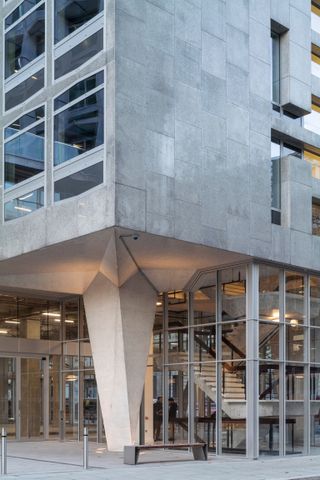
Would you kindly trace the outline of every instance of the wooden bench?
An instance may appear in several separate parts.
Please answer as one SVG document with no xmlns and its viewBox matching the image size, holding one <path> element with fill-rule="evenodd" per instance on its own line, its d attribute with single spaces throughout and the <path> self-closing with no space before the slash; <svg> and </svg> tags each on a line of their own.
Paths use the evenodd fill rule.
<svg viewBox="0 0 320 480">
<path fill-rule="evenodd" d="M 191 448 L 193 454 L 194 460 L 203 460 L 203 461 L 208 459 L 208 448 L 206 443 L 188 443 L 184 444 L 170 444 L 148 445 L 138 445 L 124 446 L 124 464 L 135 465 L 138 461 L 140 450 L 168 449 Z"/>
</svg>

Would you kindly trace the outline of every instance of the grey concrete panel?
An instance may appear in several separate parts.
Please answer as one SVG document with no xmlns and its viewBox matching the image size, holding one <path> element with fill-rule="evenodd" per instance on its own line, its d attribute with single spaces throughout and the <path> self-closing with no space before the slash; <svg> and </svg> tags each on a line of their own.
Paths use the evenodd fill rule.
<svg viewBox="0 0 320 480">
<path fill-rule="evenodd" d="M 144 150 L 145 114 L 145 107 L 129 101 L 124 97 L 118 95 L 116 101 L 117 108 L 116 123 L 116 145 L 115 149 L 117 161 L 116 162 L 116 179 L 121 183 L 128 184 L 138 188 L 144 188 L 145 184 L 145 159 L 143 154 Z"/>
<path fill-rule="evenodd" d="M 175 128 L 175 158 L 182 161 L 187 162 L 198 165 L 201 165 L 201 159 L 202 133 L 201 128 L 199 128 L 181 121 L 176 121 Z"/>
<path fill-rule="evenodd" d="M 202 115 L 202 141 L 204 147 L 210 147 L 221 152 L 226 152 L 226 120 L 216 116 L 203 112 Z"/>
<path fill-rule="evenodd" d="M 227 61 L 232 64 L 240 68 L 245 71 L 249 71 L 249 38 L 248 34 L 241 31 L 237 28 L 227 25 Z"/>
<path fill-rule="evenodd" d="M 202 69 L 210 74 L 220 78 L 225 79 L 226 77 L 226 45 L 225 41 L 219 38 L 209 34 L 203 31 L 202 38 Z"/>
<path fill-rule="evenodd" d="M 249 103 L 249 74 L 240 68 L 236 66 L 231 64 L 227 64 L 227 98 L 229 103 L 233 103 L 239 106 L 244 108 L 248 107 Z"/>
<path fill-rule="evenodd" d="M 202 110 L 222 117 L 226 117 L 226 81 L 211 75 L 206 72 L 202 72 L 201 79 L 201 100 Z"/>
<path fill-rule="evenodd" d="M 237 28 L 242 30 L 247 33 L 249 29 L 249 4 L 248 0 L 227 0 L 226 5 L 226 13 L 227 23 Z"/>
<path fill-rule="evenodd" d="M 294 7 L 299 10 L 306 15 L 310 14 L 311 10 L 310 8 L 310 4 L 309 0 L 290 0 L 290 5 Z"/>
<path fill-rule="evenodd" d="M 262 241 L 269 244 L 270 248 L 271 248 L 272 239 L 271 232 L 272 234 L 270 218 L 271 216 L 270 205 L 262 205 L 256 202 L 250 204 L 250 229 L 251 237 Z"/>
<path fill-rule="evenodd" d="M 148 2 L 173 14 L 174 12 L 174 8 L 175 0 L 148 0 Z"/>
<path fill-rule="evenodd" d="M 271 85 L 270 70 L 270 65 L 254 57 L 250 57 L 250 92 L 266 100 L 270 100 Z"/>
<path fill-rule="evenodd" d="M 146 196 L 145 191 L 125 185 L 117 184 L 116 187 L 116 225 L 123 226 L 143 231 L 145 230 L 146 204 Z"/>
<path fill-rule="evenodd" d="M 160 93 L 152 89 L 147 88 L 146 91 L 147 100 L 146 109 L 146 115 L 148 119 L 148 125 L 150 129 L 162 134 L 166 135 L 173 136 L 174 132 L 174 99 L 170 96 Z"/>
<path fill-rule="evenodd" d="M 117 53 L 121 56 L 129 58 L 134 61 L 144 64 L 146 55 L 146 23 L 139 19 L 119 10 L 116 13 L 116 23 L 115 27 L 116 33 L 116 37 Z"/>
<path fill-rule="evenodd" d="M 312 267 L 312 236 L 302 232 L 291 230 L 291 262 L 298 266 Z"/>
<path fill-rule="evenodd" d="M 144 78 L 141 78 L 141 83 L 144 84 L 151 89 L 168 96 L 173 97 L 174 95 L 174 57 L 171 55 L 151 46 L 146 46 L 146 53 Z"/>
<path fill-rule="evenodd" d="M 290 225 L 292 229 L 301 231 L 310 235 L 312 232 L 312 199 L 311 188 L 307 186 L 293 182 L 291 182 L 290 187 L 290 220 Z"/>
<path fill-rule="evenodd" d="M 246 145 L 250 144 L 249 143 L 249 113 L 248 111 L 237 106 L 232 104 L 228 104 L 227 109 L 227 135 L 229 139 L 237 141 Z"/>
<path fill-rule="evenodd" d="M 226 27 L 225 4 L 225 0 L 215 0 L 213 3 L 212 0 L 202 0 L 202 30 L 212 35 L 225 40 L 226 36 Z"/>
<path fill-rule="evenodd" d="M 174 216 L 169 217 L 160 215 L 156 213 L 148 213 L 147 211 L 146 218 L 146 228 L 148 232 L 158 235 L 169 237 L 174 237 Z"/>
<path fill-rule="evenodd" d="M 255 257 L 258 258 L 271 259 L 272 253 L 272 244 L 259 239 L 251 238 L 250 243 L 250 254 Z"/>
<path fill-rule="evenodd" d="M 124 57 L 119 56 L 117 64 L 117 92 L 123 96 L 127 97 L 129 100 L 138 104 L 144 105 L 146 101 L 145 81 L 146 73 L 145 75 L 146 70 L 145 66 L 139 63 L 133 61 Z"/>
<path fill-rule="evenodd" d="M 144 0 L 118 0 L 115 2 L 115 6 L 116 10 L 121 10 L 129 15 L 136 17 L 141 20 L 145 22 L 146 14 L 146 1 Z"/>
<path fill-rule="evenodd" d="M 311 10 L 310 6 L 307 10 L 302 11 L 292 6 L 290 8 L 290 40 L 308 51 L 310 49 L 311 37 L 311 17 L 310 19 Z"/>
<path fill-rule="evenodd" d="M 148 2 L 147 1 L 146 12 L 146 40 L 148 44 L 165 52 L 173 55 L 174 49 L 174 20 L 172 15 L 166 11 Z"/>
<path fill-rule="evenodd" d="M 150 172 L 147 174 L 146 187 L 146 209 L 148 213 L 154 213 L 161 216 L 173 216 L 174 212 L 173 208 L 174 196 L 174 179 L 166 176 Z"/>
<path fill-rule="evenodd" d="M 201 94 L 200 90 L 181 83 L 177 83 L 176 86 L 175 111 L 175 119 L 197 126 L 201 126 Z"/>
<path fill-rule="evenodd" d="M 254 95 L 252 94 L 250 97 L 250 129 L 267 136 L 269 135 L 271 127 L 271 112 L 272 114 L 271 108 L 270 101 Z"/>
<path fill-rule="evenodd" d="M 267 1 L 263 0 L 249 0 L 249 16 L 255 20 L 263 24 L 268 27 L 270 27 L 270 0 Z"/>
<path fill-rule="evenodd" d="M 270 27 L 264 26 L 258 21 L 250 19 L 250 26 L 249 43 L 250 55 L 254 56 L 263 61 L 270 64 Z"/>
<path fill-rule="evenodd" d="M 201 49 L 185 42 L 177 38 L 175 44 L 175 76 L 177 81 L 184 83 L 195 88 L 200 88 L 201 84 Z"/>
<path fill-rule="evenodd" d="M 201 218 L 201 207 L 202 206 L 177 200 L 175 202 L 175 237 L 180 239 L 198 243 L 202 243 Z"/>
<path fill-rule="evenodd" d="M 235 216 L 228 214 L 227 217 L 227 248 L 232 251 L 243 252 L 248 252 L 248 248 L 250 236 L 250 220 L 246 218 Z"/>
<path fill-rule="evenodd" d="M 145 143 L 145 153 L 147 161 L 147 167 L 150 171 L 161 174 L 167 176 L 174 177 L 174 138 L 150 130 L 146 130 L 145 134 L 146 138 Z"/>
<path fill-rule="evenodd" d="M 175 3 L 175 36 L 180 39 L 192 45 L 197 47 L 201 47 L 201 8 L 191 3 L 187 0 L 180 0 Z"/>
<path fill-rule="evenodd" d="M 289 29 L 290 27 L 290 23 L 289 0 L 271 0 L 271 19 L 274 20 L 281 25 Z"/>
<path fill-rule="evenodd" d="M 272 225 L 272 258 L 276 261 L 289 264 L 291 260 L 291 248 L 290 244 L 291 240 L 291 233 L 289 228 L 285 228 L 284 226 Z"/>
<path fill-rule="evenodd" d="M 200 204 L 201 180 L 201 171 L 197 165 L 185 162 L 179 160 L 175 160 L 175 198 L 186 202 L 190 202 L 196 204 Z"/>
</svg>

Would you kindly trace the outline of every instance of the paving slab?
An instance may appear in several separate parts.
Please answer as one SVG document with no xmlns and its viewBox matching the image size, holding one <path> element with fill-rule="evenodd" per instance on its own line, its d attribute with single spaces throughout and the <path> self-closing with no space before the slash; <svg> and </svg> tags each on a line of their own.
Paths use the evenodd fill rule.
<svg viewBox="0 0 320 480">
<path fill-rule="evenodd" d="M 265 457 L 255 461 L 238 456 L 229 456 L 221 457 L 209 456 L 208 462 L 194 461 L 191 453 L 182 451 L 163 451 L 141 452 L 138 466 L 123 465 L 123 453 L 108 453 L 105 446 L 90 442 L 89 470 L 82 470 L 82 443 L 72 442 L 42 441 L 44 442 L 8 442 L 8 475 L 1 478 L 16 478 L 20 480 L 93 480 L 141 480 L 147 477 L 153 480 L 193 480 L 197 477 L 206 480 L 320 480 L 320 456 L 289 456 L 285 458 Z"/>
</svg>

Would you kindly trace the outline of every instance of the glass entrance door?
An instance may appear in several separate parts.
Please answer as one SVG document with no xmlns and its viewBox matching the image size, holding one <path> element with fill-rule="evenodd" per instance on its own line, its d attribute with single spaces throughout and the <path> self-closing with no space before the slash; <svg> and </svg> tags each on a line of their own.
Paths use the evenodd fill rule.
<svg viewBox="0 0 320 480">
<path fill-rule="evenodd" d="M 15 358 L 3 357 L 0 360 L 0 425 L 6 428 L 9 437 L 15 437 L 16 433 L 16 363 Z"/>
<path fill-rule="evenodd" d="M 20 397 L 19 401 L 20 439 L 39 439 L 44 437 L 45 429 L 44 415 L 45 411 L 44 393 L 45 379 L 45 367 L 46 358 L 23 358 L 17 359 L 20 363 Z"/>
</svg>

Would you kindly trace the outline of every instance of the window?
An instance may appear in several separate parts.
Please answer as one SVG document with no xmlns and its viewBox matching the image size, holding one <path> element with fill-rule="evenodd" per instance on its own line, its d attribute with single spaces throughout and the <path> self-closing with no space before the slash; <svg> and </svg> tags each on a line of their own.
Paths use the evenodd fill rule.
<svg viewBox="0 0 320 480">
<path fill-rule="evenodd" d="M 13 135 L 26 128 L 30 125 L 34 123 L 44 117 L 44 107 L 42 106 L 30 112 L 29 112 L 16 120 L 11 124 L 7 127 L 4 129 L 5 138 L 8 138 Z"/>
<path fill-rule="evenodd" d="M 81 93 L 89 91 L 101 83 L 102 77 L 102 72 L 80 82 L 58 97 L 55 101 L 55 107 L 65 103 L 67 105 L 55 115 L 54 122 L 54 165 L 58 165 L 103 144 L 104 140 L 104 99 L 103 84 L 100 89 L 89 95 L 80 97 Z M 75 98 L 80 98 L 79 101 L 68 106 L 68 103 Z"/>
<path fill-rule="evenodd" d="M 21 217 L 26 215 L 44 206 L 44 188 L 41 188 L 25 194 L 24 194 L 19 197 L 5 203 L 4 210 L 4 215 L 5 221 L 7 221 Z"/>
<path fill-rule="evenodd" d="M 320 236 L 320 200 L 318 199 L 313 198 L 312 201 L 312 234 L 318 236 Z"/>
<path fill-rule="evenodd" d="M 317 179 L 320 179 L 320 152 L 316 149 L 313 147 L 307 147 L 311 149 L 309 151 L 309 149 L 304 151 L 304 159 L 310 163 L 311 163 L 312 167 L 312 176 Z"/>
<path fill-rule="evenodd" d="M 305 128 L 315 133 L 320 134 L 320 99 L 317 98 L 313 96 L 312 99 L 312 112 L 304 117 L 304 128 Z"/>
<path fill-rule="evenodd" d="M 271 34 L 271 57 L 272 55 L 271 62 L 271 87 L 272 89 L 271 94 L 272 102 L 277 103 L 275 104 L 280 104 L 280 36 L 272 31 Z"/>
<path fill-rule="evenodd" d="M 44 70 L 42 69 L 21 83 L 16 87 L 8 91 L 5 96 L 5 109 L 8 110 L 22 103 L 27 100 L 31 97 L 37 92 L 44 87 Z"/>
<path fill-rule="evenodd" d="M 103 182 L 103 161 L 96 164 L 78 172 L 72 174 L 55 182 L 54 187 L 54 195 L 55 201 L 63 200 L 71 197 L 76 196 L 87 191 Z"/>
<path fill-rule="evenodd" d="M 17 184 L 43 171 L 44 169 L 44 121 L 38 121 L 37 125 L 32 124 L 30 128 L 17 133 L 5 141 L 4 148 L 5 180 L 5 188 L 8 188 Z M 18 123 L 20 119 L 16 122 Z"/>
<path fill-rule="evenodd" d="M 320 77 L 320 48 L 313 44 L 312 43 L 312 48 L 311 57 L 312 61 L 311 66 L 311 73 L 316 76 Z"/>
<path fill-rule="evenodd" d="M 281 172 L 280 149 L 280 142 L 277 140 L 272 140 L 271 143 L 271 199 L 271 207 L 272 223 L 281 224 Z"/>
<path fill-rule="evenodd" d="M 315 31 L 319 33 L 320 33 L 320 9 L 318 4 L 316 1 L 312 1 L 311 12 L 311 28 Z"/>
<path fill-rule="evenodd" d="M 17 72 L 44 52 L 45 44 L 45 5 L 43 4 L 7 32 L 5 36 L 5 77 L 7 78 Z"/>
<path fill-rule="evenodd" d="M 98 32 L 82 41 L 81 43 L 64 54 L 59 57 L 55 62 L 55 77 L 56 79 L 74 70 L 89 60 L 99 52 L 103 47 L 103 30 L 99 30 Z"/>
<path fill-rule="evenodd" d="M 6 17 L 5 22 L 5 27 L 7 28 L 11 26 L 14 23 L 19 20 L 19 18 L 25 14 L 42 0 L 24 0 L 11 14 Z"/>
<path fill-rule="evenodd" d="M 63 93 L 55 99 L 54 104 L 54 108 L 55 110 L 59 109 L 83 95 L 94 89 L 103 83 L 103 72 L 100 72 L 91 76 L 79 82 Z"/>
<path fill-rule="evenodd" d="M 103 0 L 84 0 L 80 1 L 72 0 L 55 0 L 54 6 L 55 12 L 55 44 L 73 32 L 86 23 L 103 10 Z"/>
</svg>

